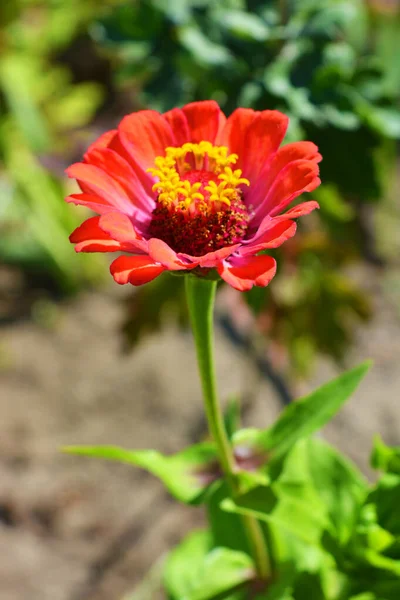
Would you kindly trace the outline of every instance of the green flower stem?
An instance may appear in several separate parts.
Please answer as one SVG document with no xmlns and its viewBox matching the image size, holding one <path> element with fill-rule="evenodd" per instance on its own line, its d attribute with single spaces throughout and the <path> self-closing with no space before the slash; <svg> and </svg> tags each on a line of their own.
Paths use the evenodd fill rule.
<svg viewBox="0 0 400 600">
<path fill-rule="evenodd" d="M 217 446 L 221 464 L 225 475 L 231 486 L 235 480 L 235 462 L 232 450 L 226 431 L 222 413 L 217 396 L 215 370 L 213 352 L 213 311 L 217 282 L 190 276 L 185 276 L 187 302 L 195 343 L 206 414 L 210 432 Z"/>
<path fill-rule="evenodd" d="M 234 496 L 238 493 L 238 487 L 236 473 L 236 466 L 232 448 L 228 438 L 220 405 L 217 394 L 214 357 L 213 352 L 213 313 L 217 282 L 188 275 L 185 277 L 187 302 L 194 337 L 205 408 L 209 430 L 216 444 L 221 465 L 226 479 Z M 243 523 L 249 540 L 259 577 L 266 580 L 271 572 L 271 567 L 265 539 L 262 528 L 258 520 L 251 516 L 243 516 Z"/>
</svg>

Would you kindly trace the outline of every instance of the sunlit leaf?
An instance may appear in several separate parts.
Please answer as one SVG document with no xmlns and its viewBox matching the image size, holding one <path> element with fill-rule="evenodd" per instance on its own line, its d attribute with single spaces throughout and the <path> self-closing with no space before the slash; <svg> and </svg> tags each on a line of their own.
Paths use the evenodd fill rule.
<svg viewBox="0 0 400 600">
<path fill-rule="evenodd" d="M 216 458 L 216 449 L 212 443 L 202 443 L 188 448 L 174 455 L 165 456 L 154 450 L 139 450 L 133 451 L 114 446 L 72 446 L 64 448 L 66 453 L 126 463 L 139 467 L 148 471 L 160 479 L 174 497 L 183 502 L 191 504 L 195 504 L 201 501 L 204 494 L 211 484 L 220 477 L 220 472 Z"/>
<path fill-rule="evenodd" d="M 354 392 L 372 364 L 368 361 L 345 373 L 303 398 L 294 402 L 284 409 L 280 416 L 273 426 L 262 433 L 255 430 L 243 430 L 237 433 L 233 440 L 236 445 L 247 441 L 256 446 L 275 456 L 281 455 L 291 448 L 299 439 L 304 438 L 323 427 L 349 398 Z"/>
<path fill-rule="evenodd" d="M 166 587 L 173 600 L 207 600 L 227 592 L 248 581 L 254 577 L 254 568 L 251 558 L 245 553 L 221 547 L 210 548 L 210 540 L 208 532 L 200 531 L 191 534 L 172 552 L 167 562 L 165 576 Z"/>
</svg>

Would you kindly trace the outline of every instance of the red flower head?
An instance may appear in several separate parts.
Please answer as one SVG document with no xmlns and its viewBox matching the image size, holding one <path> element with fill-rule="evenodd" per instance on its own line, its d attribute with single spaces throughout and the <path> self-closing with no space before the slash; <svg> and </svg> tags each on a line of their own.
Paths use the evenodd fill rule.
<svg viewBox="0 0 400 600">
<path fill-rule="evenodd" d="M 276 273 L 275 259 L 259 251 L 277 247 L 295 234 L 296 225 L 293 219 L 308 213 L 319 206 L 315 201 L 305 202 L 283 212 L 294 199 L 304 192 L 312 191 L 320 184 L 318 164 L 321 158 L 316 146 L 310 142 L 295 142 L 279 148 L 287 130 L 288 118 L 278 111 L 257 111 L 239 108 L 227 119 L 215 101 L 191 103 L 163 114 L 148 110 L 126 115 L 117 129 L 106 133 L 90 146 L 82 163 L 72 164 L 66 173 L 77 180 L 83 193 L 70 195 L 66 201 L 87 206 L 99 215 L 88 219 L 69 237 L 77 252 L 126 252 L 111 264 L 110 270 L 117 283 L 139 285 L 150 281 L 166 270 L 177 271 L 191 270 L 200 276 L 207 274 L 213 269 L 234 288 L 242 291 L 251 289 L 253 285 L 266 286 Z"/>
</svg>

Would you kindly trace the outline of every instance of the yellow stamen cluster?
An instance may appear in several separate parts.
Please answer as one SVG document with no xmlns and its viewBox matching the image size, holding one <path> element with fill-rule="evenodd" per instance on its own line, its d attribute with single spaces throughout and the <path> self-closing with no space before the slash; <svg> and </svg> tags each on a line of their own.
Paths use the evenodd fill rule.
<svg viewBox="0 0 400 600">
<path fill-rule="evenodd" d="M 182 146 L 177 148 L 171 147 L 166 148 L 166 157 L 156 157 L 155 162 L 155 167 L 147 170 L 159 180 L 153 185 L 153 191 L 157 193 L 157 201 L 167 206 L 172 204 L 186 210 L 193 205 L 200 209 L 206 208 L 209 203 L 218 202 L 230 205 L 232 199 L 238 195 L 237 186 L 242 184 L 249 185 L 249 181 L 241 176 L 241 169 L 232 170 L 230 166 L 237 161 L 237 154 L 228 154 L 228 149 L 224 146 L 214 146 L 209 142 L 203 141 L 198 144 L 186 143 Z M 192 183 L 185 179 L 181 180 L 181 176 L 193 170 L 198 171 L 207 171 L 217 176 L 220 181 L 218 184 L 211 178 L 204 187 L 209 196 L 206 201 L 204 194 L 200 190 L 203 185 L 202 181 Z M 191 154 L 192 164 L 185 162 Z"/>
<path fill-rule="evenodd" d="M 217 185 L 215 181 L 209 181 L 209 184 L 203 188 L 210 193 L 209 201 L 214 202 L 219 201 L 225 203 L 229 206 L 232 200 L 237 194 L 237 186 L 241 184 L 249 185 L 249 181 L 245 178 L 241 178 L 242 171 L 238 169 L 234 171 L 229 167 L 225 167 L 224 172 L 219 175 L 218 178 L 222 182 Z"/>
<path fill-rule="evenodd" d="M 194 168 L 199 170 L 204 168 L 215 173 L 220 173 L 226 167 L 232 164 L 235 164 L 238 158 L 237 154 L 232 154 L 228 155 L 228 148 L 224 146 L 213 146 L 210 142 L 202 141 L 198 144 L 190 143 L 186 143 L 179 147 L 170 147 L 166 148 L 166 158 L 170 158 L 174 160 L 177 165 L 180 172 L 184 172 L 191 169 L 191 165 L 185 162 L 186 154 L 192 154 L 194 158 Z"/>
</svg>

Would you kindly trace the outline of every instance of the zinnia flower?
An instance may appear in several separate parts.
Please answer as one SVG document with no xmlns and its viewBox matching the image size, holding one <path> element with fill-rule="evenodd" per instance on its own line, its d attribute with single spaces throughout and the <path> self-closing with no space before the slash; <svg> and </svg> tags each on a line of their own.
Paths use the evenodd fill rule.
<svg viewBox="0 0 400 600">
<path fill-rule="evenodd" d="M 199 276 L 209 276 L 217 273 L 234 288 L 242 291 L 268 284 L 276 272 L 276 261 L 263 251 L 277 247 L 295 234 L 296 224 L 293 219 L 306 214 L 319 206 L 315 201 L 304 202 L 283 212 L 301 193 L 312 191 L 320 184 L 318 164 L 321 158 L 316 146 L 310 142 L 296 142 L 280 147 L 286 132 L 289 118 L 274 109 L 260 112 L 240 107 L 227 119 L 215 101 L 202 101 L 189 104 L 162 114 L 151 110 L 138 111 L 123 118 L 118 129 L 105 133 L 88 149 L 83 162 L 74 164 L 67 169 L 67 175 L 76 179 L 82 192 L 68 197 L 66 201 L 86 206 L 99 215 L 88 219 L 71 234 L 70 239 L 77 252 L 124 252 L 111 263 L 110 271 L 117 283 L 139 285 L 149 282 L 165 271 L 191 271 Z"/>
</svg>

